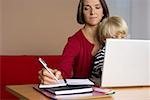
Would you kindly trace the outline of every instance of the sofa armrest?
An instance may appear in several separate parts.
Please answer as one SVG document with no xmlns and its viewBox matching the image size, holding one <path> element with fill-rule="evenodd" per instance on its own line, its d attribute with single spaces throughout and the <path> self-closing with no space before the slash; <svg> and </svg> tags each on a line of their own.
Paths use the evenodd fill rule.
<svg viewBox="0 0 150 100">
<path fill-rule="evenodd" d="M 50 55 L 46 56 L 0 56 L 0 63 L 1 77 L 1 81 L 0 85 L 1 91 L 1 97 L 0 99 L 10 99 L 15 98 L 4 90 L 6 85 L 21 84 L 30 84 L 39 83 L 38 75 L 38 71 L 42 68 L 42 66 L 38 60 L 38 57 L 40 57 L 44 59 L 51 68 L 56 68 L 58 65 L 60 59 L 60 55 Z"/>
</svg>

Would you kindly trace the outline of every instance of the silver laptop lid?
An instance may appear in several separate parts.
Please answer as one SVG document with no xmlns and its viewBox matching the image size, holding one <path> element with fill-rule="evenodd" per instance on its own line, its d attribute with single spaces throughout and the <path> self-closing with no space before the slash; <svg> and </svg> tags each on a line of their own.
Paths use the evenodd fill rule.
<svg viewBox="0 0 150 100">
<path fill-rule="evenodd" d="M 122 39 L 107 39 L 106 42 L 106 49 L 105 54 L 103 71 L 102 76 L 102 81 L 101 86 L 104 87 L 117 87 L 136 86 L 150 86 L 150 40 L 140 40 Z"/>
</svg>

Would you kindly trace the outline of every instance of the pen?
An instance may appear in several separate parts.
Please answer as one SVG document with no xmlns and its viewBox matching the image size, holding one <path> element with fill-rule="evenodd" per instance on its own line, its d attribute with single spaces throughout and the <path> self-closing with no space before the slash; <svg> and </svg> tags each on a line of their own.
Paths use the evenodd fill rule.
<svg viewBox="0 0 150 100">
<path fill-rule="evenodd" d="M 51 74 L 54 79 L 58 82 L 58 79 L 56 77 L 50 70 L 47 66 L 47 65 L 43 59 L 41 58 L 39 58 L 40 63 L 41 63 L 46 70 Z"/>
<path fill-rule="evenodd" d="M 65 78 L 63 79 L 66 85 L 68 86 L 67 80 Z"/>
</svg>

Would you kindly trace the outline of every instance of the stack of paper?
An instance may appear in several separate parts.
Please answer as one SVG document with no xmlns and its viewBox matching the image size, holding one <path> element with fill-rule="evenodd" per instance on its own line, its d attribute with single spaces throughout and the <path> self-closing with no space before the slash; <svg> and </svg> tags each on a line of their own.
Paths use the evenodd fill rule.
<svg viewBox="0 0 150 100">
<path fill-rule="evenodd" d="M 39 86 L 40 89 L 44 89 L 49 92 L 56 95 L 72 94 L 87 93 L 88 93 L 93 91 L 92 86 L 95 84 L 88 79 L 66 79 L 66 84 L 64 80 L 59 80 L 58 84 L 45 85 L 41 84 Z"/>
<path fill-rule="evenodd" d="M 32 87 L 44 95 L 52 99 L 56 99 L 67 100 L 82 100 L 80 99 L 84 100 L 87 99 L 85 100 L 90 99 L 88 100 L 92 99 L 96 99 L 99 100 L 101 98 L 108 98 L 112 100 L 112 96 L 115 92 L 113 90 L 105 88 L 106 89 L 103 88 L 93 87 L 93 92 L 87 93 L 72 94 L 66 94 L 60 95 L 56 95 L 50 92 L 45 89 L 41 89 L 36 85 Z M 114 92 L 109 92 L 112 91 Z"/>
</svg>

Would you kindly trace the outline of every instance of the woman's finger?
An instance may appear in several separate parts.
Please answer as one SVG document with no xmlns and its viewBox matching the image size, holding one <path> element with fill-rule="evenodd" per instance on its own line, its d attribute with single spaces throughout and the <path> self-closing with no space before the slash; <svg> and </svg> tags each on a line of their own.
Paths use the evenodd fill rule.
<svg viewBox="0 0 150 100">
<path fill-rule="evenodd" d="M 44 76 L 42 77 L 43 83 L 44 84 L 56 84 L 57 82 L 57 81 L 46 76 Z"/>
<path fill-rule="evenodd" d="M 52 75 L 45 69 L 43 67 L 42 71 L 42 75 L 45 76 L 50 77 L 48 78 L 54 79 Z M 49 68 L 49 69 L 54 75 L 54 71 L 53 70 Z"/>
<path fill-rule="evenodd" d="M 42 75 L 41 76 L 44 83 L 44 84 L 48 84 L 53 83 L 51 84 L 56 83 L 57 83 L 57 82 L 51 74 L 45 69 L 42 70 Z M 55 76 L 55 71 L 51 69 L 50 70 Z"/>
<path fill-rule="evenodd" d="M 55 71 L 55 75 L 57 79 L 62 79 L 62 77 L 61 72 L 56 69 Z"/>
</svg>

